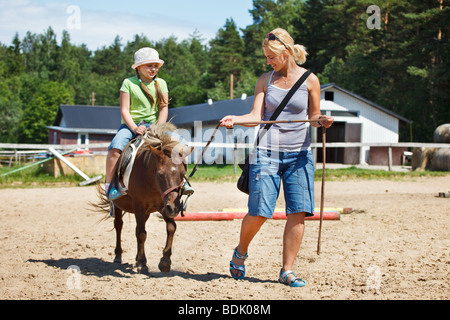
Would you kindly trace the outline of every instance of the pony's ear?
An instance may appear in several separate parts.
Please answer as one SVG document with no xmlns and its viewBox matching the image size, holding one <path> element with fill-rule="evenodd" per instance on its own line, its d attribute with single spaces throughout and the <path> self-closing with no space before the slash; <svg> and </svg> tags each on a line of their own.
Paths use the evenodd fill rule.
<svg viewBox="0 0 450 320">
<path fill-rule="evenodd" d="M 182 150 L 182 154 L 180 154 L 180 156 L 185 157 L 189 156 L 193 151 L 194 149 L 194 147 L 192 147 L 184 146 Z"/>
<path fill-rule="evenodd" d="M 149 148 L 151 152 L 151 153 L 160 158 L 163 156 L 163 152 L 158 149 L 151 146 L 149 146 Z"/>
</svg>

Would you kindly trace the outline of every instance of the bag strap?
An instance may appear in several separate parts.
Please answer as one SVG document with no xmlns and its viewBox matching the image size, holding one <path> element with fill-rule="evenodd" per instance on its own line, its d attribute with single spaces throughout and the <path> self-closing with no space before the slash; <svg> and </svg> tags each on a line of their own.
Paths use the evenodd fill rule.
<svg viewBox="0 0 450 320">
<path fill-rule="evenodd" d="M 290 90 L 278 107 L 271 117 L 269 121 L 273 121 L 276 120 L 283 110 L 289 101 L 295 93 L 306 80 L 312 72 L 308 69 L 302 76 L 295 84 Z M 257 138 L 255 145 L 255 148 L 259 143 L 260 139 L 264 136 L 273 124 L 269 122 L 264 128 L 261 133 Z"/>
</svg>

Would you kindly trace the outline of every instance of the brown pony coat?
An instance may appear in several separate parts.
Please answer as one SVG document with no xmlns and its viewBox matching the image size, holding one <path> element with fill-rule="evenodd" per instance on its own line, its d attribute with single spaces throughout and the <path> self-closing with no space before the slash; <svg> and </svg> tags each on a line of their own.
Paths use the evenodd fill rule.
<svg viewBox="0 0 450 320">
<path fill-rule="evenodd" d="M 147 236 L 145 224 L 152 212 L 160 212 L 166 222 L 167 240 L 158 268 L 163 272 L 169 272 L 171 267 L 172 244 L 176 226 L 174 219 L 181 210 L 180 190 L 186 173 L 186 165 L 181 161 L 193 151 L 174 139 L 167 132 L 174 132 L 176 127 L 170 123 L 152 125 L 144 136 L 144 143 L 138 151 L 136 157 L 130 177 L 128 190 L 126 195 L 114 201 L 114 225 L 116 232 L 115 262 L 122 263 L 121 233 L 123 224 L 123 216 L 124 212 L 134 213 L 137 225 L 136 229 L 137 247 L 136 264 L 138 272 L 143 273 L 148 272 L 144 247 Z M 106 197 L 103 189 L 98 187 L 100 202 L 94 206 L 109 213 L 111 203 Z M 168 189 L 176 188 L 162 198 L 163 195 Z M 120 169 L 121 157 L 116 167 L 116 173 Z"/>
</svg>

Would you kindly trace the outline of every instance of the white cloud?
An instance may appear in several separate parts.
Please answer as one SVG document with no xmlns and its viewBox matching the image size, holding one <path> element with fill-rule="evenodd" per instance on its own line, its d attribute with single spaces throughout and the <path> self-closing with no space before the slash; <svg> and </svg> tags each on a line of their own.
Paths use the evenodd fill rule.
<svg viewBox="0 0 450 320">
<path fill-rule="evenodd" d="M 169 17 L 152 13 L 151 17 L 127 13 L 88 10 L 80 8 L 79 17 L 77 12 L 68 10 L 71 4 L 63 2 L 48 2 L 38 3 L 27 0 L 4 1 L 0 0 L 0 40 L 3 44 L 10 45 L 15 33 L 18 32 L 21 40 L 28 30 L 33 33 L 43 33 L 50 25 L 60 40 L 63 30 L 67 30 L 71 36 L 71 42 L 78 45 L 84 43 L 92 50 L 105 46 L 109 46 L 117 35 L 121 36 L 123 45 L 137 34 L 143 34 L 154 41 L 174 35 L 180 40 L 188 38 L 197 28 L 205 39 L 209 39 L 215 36 L 217 29 L 206 26 L 199 21 L 192 22 L 179 20 L 174 20 Z M 79 25 L 74 25 L 74 21 L 79 21 Z"/>
</svg>

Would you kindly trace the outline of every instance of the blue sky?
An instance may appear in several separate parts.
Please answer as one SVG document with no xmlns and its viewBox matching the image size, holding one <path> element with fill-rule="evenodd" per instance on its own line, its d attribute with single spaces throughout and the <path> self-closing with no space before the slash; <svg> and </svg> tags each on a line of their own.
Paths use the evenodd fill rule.
<svg viewBox="0 0 450 320">
<path fill-rule="evenodd" d="M 0 42 L 9 46 L 17 31 L 21 40 L 29 30 L 33 33 L 43 33 L 50 25 L 57 34 L 59 42 L 63 30 L 69 31 L 72 43 L 78 45 L 84 42 L 92 50 L 105 46 L 109 46 L 117 35 L 121 36 L 123 45 L 136 34 L 144 34 L 151 40 L 160 40 L 174 35 L 180 40 L 187 39 L 196 29 L 206 41 L 214 37 L 219 29 L 224 26 L 227 18 L 233 18 L 238 28 L 244 28 L 253 22 L 249 12 L 253 7 L 253 0 L 146 0 L 121 1 L 109 0 L 69 0 L 65 1 L 43 0 L 0 0 Z"/>
</svg>

